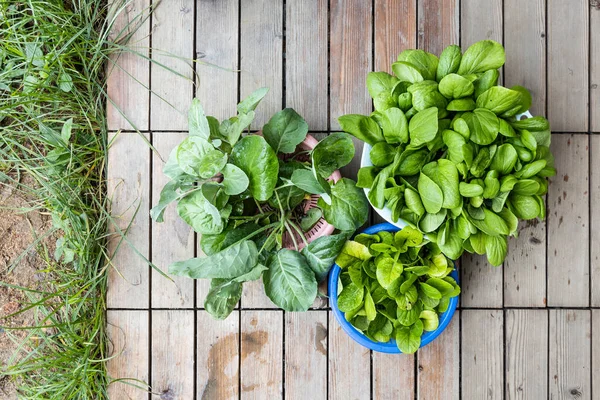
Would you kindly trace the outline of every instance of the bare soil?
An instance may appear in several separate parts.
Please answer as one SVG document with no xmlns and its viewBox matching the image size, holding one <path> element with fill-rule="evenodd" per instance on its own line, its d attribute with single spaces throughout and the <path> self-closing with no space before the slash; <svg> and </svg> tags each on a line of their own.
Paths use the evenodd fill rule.
<svg viewBox="0 0 600 400">
<path fill-rule="evenodd" d="M 30 247 L 37 237 L 41 237 L 52 226 L 49 217 L 36 212 L 21 213 L 20 209 L 27 206 L 28 200 L 21 194 L 13 188 L 0 184 L 0 282 L 31 288 L 40 287 L 45 278 L 45 274 L 39 271 L 45 268 L 45 262 L 38 252 L 42 248 L 38 246 Z M 21 339 L 25 337 L 28 332 L 9 328 L 35 325 L 34 314 L 31 310 L 8 318 L 6 317 L 26 307 L 28 302 L 27 295 L 23 291 L 0 285 L 0 399 L 16 399 L 16 385 L 12 378 L 4 374 L 4 370 L 8 365 Z M 55 241 L 51 237 L 48 242 Z M 54 246 L 48 243 L 51 248 Z"/>
</svg>

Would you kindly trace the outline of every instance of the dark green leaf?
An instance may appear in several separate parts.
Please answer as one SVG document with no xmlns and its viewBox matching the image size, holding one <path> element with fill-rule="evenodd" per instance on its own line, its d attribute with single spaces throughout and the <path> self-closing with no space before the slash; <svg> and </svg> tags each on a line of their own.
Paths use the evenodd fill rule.
<svg viewBox="0 0 600 400">
<path fill-rule="evenodd" d="M 255 135 L 251 135 L 245 137 L 236 144 L 233 149 L 231 155 L 231 162 L 240 168 L 249 177 L 249 188 L 250 192 L 255 199 L 259 201 L 266 201 L 273 195 L 273 191 L 277 183 L 279 166 L 276 154 L 273 150 L 262 137 Z"/>
<path fill-rule="evenodd" d="M 273 115 L 267 124 L 263 127 L 263 134 L 266 141 L 273 149 L 277 153 L 293 153 L 298 145 L 305 139 L 308 132 L 308 124 L 296 111 L 291 108 L 286 108 Z"/>
</svg>

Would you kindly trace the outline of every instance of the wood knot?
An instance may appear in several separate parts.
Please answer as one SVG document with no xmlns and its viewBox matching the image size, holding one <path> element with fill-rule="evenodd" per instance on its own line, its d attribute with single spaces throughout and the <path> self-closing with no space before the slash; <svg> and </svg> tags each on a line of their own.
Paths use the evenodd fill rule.
<svg viewBox="0 0 600 400">
<path fill-rule="evenodd" d="M 175 393 L 170 388 L 165 390 L 161 393 L 160 398 L 162 400 L 175 400 Z"/>
</svg>

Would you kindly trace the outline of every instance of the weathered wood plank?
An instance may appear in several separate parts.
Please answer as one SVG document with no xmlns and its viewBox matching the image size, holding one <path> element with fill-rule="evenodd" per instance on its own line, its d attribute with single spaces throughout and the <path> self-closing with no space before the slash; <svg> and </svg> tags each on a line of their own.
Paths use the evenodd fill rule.
<svg viewBox="0 0 600 400">
<path fill-rule="evenodd" d="M 548 202 L 548 306 L 576 307 L 589 305 L 589 204 L 588 189 L 589 172 L 588 157 L 588 135 L 560 135 L 554 134 L 552 138 L 551 148 L 555 157 L 555 164 L 558 175 L 552 178 L 549 187 Z"/>
<path fill-rule="evenodd" d="M 548 312 L 544 310 L 506 310 L 506 334 L 505 341 L 506 361 L 506 377 L 505 398 L 510 399 L 533 399 L 537 398 L 544 399 L 548 398 L 547 394 L 548 344 Z"/>
<path fill-rule="evenodd" d="M 460 355 L 459 351 L 460 319 L 464 311 L 457 310 L 451 322 L 440 336 L 435 340 L 426 346 L 420 349 L 417 354 L 418 360 L 418 398 L 423 400 L 432 399 L 442 400 L 459 399 L 460 394 L 459 389 L 459 369 Z"/>
<path fill-rule="evenodd" d="M 342 329 L 331 312 L 329 314 L 329 369 L 328 373 L 329 387 L 329 399 L 353 399 L 360 400 L 365 399 L 370 399 L 370 378 L 370 350 L 360 345 L 351 339 Z"/>
<path fill-rule="evenodd" d="M 242 311 L 241 322 L 241 399 L 273 399 L 282 397 L 283 384 L 282 380 L 283 358 L 283 311 Z"/>
<path fill-rule="evenodd" d="M 420 0 L 418 3 L 418 46 L 419 48 L 437 55 L 438 56 L 446 46 L 453 44 L 459 44 L 460 30 L 459 24 L 460 14 L 459 10 L 460 6 L 459 0 L 450 0 L 442 2 L 434 0 Z"/>
<path fill-rule="evenodd" d="M 372 3 L 368 1 L 356 0 L 330 0 L 330 126 L 332 130 L 339 130 L 337 118 L 342 115 L 351 113 L 370 114 L 372 107 L 372 101 L 368 93 L 365 82 L 367 74 L 372 68 Z M 362 149 L 362 144 L 357 144 L 355 160 L 359 160 Z"/>
<path fill-rule="evenodd" d="M 530 90 L 533 100 L 532 106 L 530 110 L 533 115 L 545 115 L 546 107 L 546 20 L 545 11 L 546 7 L 545 0 L 534 0 L 525 2 L 516 0 L 505 0 L 504 33 L 504 41 L 506 56 L 506 62 L 504 67 L 505 81 L 506 86 L 521 85 Z"/>
<path fill-rule="evenodd" d="M 152 311 L 152 357 L 151 361 L 152 385 L 151 383 L 153 393 L 157 393 L 161 398 L 174 399 L 191 399 L 194 395 L 194 352 L 190 350 L 194 349 L 194 311 L 172 310 L 168 311 Z"/>
<path fill-rule="evenodd" d="M 416 19 L 416 13 L 417 11 L 416 0 L 375 0 L 375 50 L 374 69 L 377 71 L 385 71 L 391 73 L 391 64 L 397 60 L 397 56 L 404 50 L 417 47 Z"/>
<path fill-rule="evenodd" d="M 600 48 L 600 5 L 597 1 L 590 3 L 590 37 L 591 41 L 590 46 L 590 66 L 591 70 L 590 83 L 590 102 L 591 124 L 590 130 L 593 132 L 600 133 Z"/>
<path fill-rule="evenodd" d="M 461 285 L 462 293 L 460 299 L 460 303 L 462 307 L 470 307 L 495 308 L 502 307 L 502 274 L 503 276 L 502 267 L 493 267 L 487 260 L 486 256 L 465 253 L 461 258 L 461 264 L 459 270 L 461 278 Z"/>
<path fill-rule="evenodd" d="M 224 321 L 214 320 L 206 311 L 197 311 L 197 352 L 196 356 L 197 374 L 197 399 L 208 399 L 231 400 L 239 398 L 239 338 L 239 312 L 235 311 Z"/>
<path fill-rule="evenodd" d="M 286 82 L 285 103 L 286 107 L 294 108 L 307 122 L 310 129 L 317 130 L 328 130 L 328 95 L 327 91 L 328 77 L 328 0 L 319 0 L 307 2 L 300 0 L 291 0 L 286 2 L 286 39 L 285 76 Z"/>
<path fill-rule="evenodd" d="M 592 310 L 592 336 L 591 340 L 592 346 L 592 377 L 596 377 L 600 376 L 600 310 L 594 309 L 596 310 Z M 591 385 L 592 394 L 596 393 L 596 397 L 600 387 L 597 378 L 592 380 Z"/>
<path fill-rule="evenodd" d="M 107 363 L 107 370 L 111 380 L 122 379 L 124 380 L 108 385 L 108 397 L 115 400 L 124 398 L 138 400 L 148 400 L 148 394 L 147 389 L 142 382 L 149 382 L 149 346 L 148 311 L 116 311 L 107 310 L 107 334 L 109 338 L 109 359 Z"/>
<path fill-rule="evenodd" d="M 388 354 L 377 352 L 373 352 L 372 357 L 373 398 L 380 400 L 391 400 L 413 398 L 415 387 L 415 372 L 414 355 L 404 355 Z"/>
<path fill-rule="evenodd" d="M 194 232 L 177 214 L 175 204 L 171 204 L 165 211 L 163 223 L 152 222 L 152 262 L 166 273 L 171 263 L 194 257 Z M 185 277 L 171 276 L 173 283 L 152 268 L 151 305 L 155 308 L 190 308 L 194 306 L 194 281 Z M 162 187 L 170 180 L 161 172 L 170 152 L 188 135 L 175 133 L 153 133 L 153 144 L 157 151 L 152 153 L 152 192 L 153 206 L 158 203 Z"/>
<path fill-rule="evenodd" d="M 124 241 L 113 223 L 108 228 L 113 235 L 109 243 L 109 252 L 112 256 L 108 279 L 107 306 L 111 308 L 147 308 L 149 301 L 149 266 L 134 250 L 131 246 L 147 258 L 149 251 L 149 206 L 150 180 L 149 149 L 143 138 L 137 133 L 109 134 L 109 140 L 113 141 L 108 153 L 107 184 L 108 197 L 112 200 L 111 211 L 115 224 L 123 233 L 127 233 L 127 239 L 131 245 Z M 144 133 L 146 140 L 148 135 Z"/>
<path fill-rule="evenodd" d="M 308 399 L 312 400 L 327 399 L 327 381 L 328 311 L 312 311 L 303 313 L 285 313 L 285 390 L 286 398 L 293 399 Z"/>
<path fill-rule="evenodd" d="M 474 254 L 470 255 L 465 254 L 461 260 L 462 281 L 463 293 L 461 297 L 461 305 L 467 307 L 502 307 L 502 267 L 496 268 L 489 264 L 486 257 Z M 502 43 L 502 25 L 503 17 L 501 0 L 487 0 L 482 2 L 473 0 L 463 0 L 460 5 L 461 11 L 461 27 L 460 40 L 463 49 L 478 41 L 485 39 L 491 39 Z"/>
<path fill-rule="evenodd" d="M 591 314 L 589 310 L 550 310 L 549 367 L 549 392 L 550 398 L 565 399 L 591 399 L 590 365 L 591 339 Z"/>
<path fill-rule="evenodd" d="M 504 394 L 503 370 L 504 366 L 503 345 L 503 312 L 499 310 L 463 310 L 461 314 L 462 320 L 462 345 L 461 349 L 462 371 L 461 379 L 462 397 L 466 399 L 502 399 Z"/>
<path fill-rule="evenodd" d="M 243 288 L 241 303 L 242 308 L 264 308 L 275 309 L 279 308 L 266 296 L 264 289 L 264 285 L 262 279 L 258 280 L 244 283 Z"/>
<path fill-rule="evenodd" d="M 219 1 L 197 1 L 196 52 L 196 68 L 197 74 L 196 95 L 201 101 L 207 115 L 212 115 L 221 120 L 228 118 L 236 114 L 239 76 L 238 69 L 239 0 L 221 0 Z"/>
<path fill-rule="evenodd" d="M 589 38 L 588 27 L 589 6 L 587 1 L 576 1 L 572 2 L 556 0 L 548 0 L 547 14 L 548 18 L 548 32 L 549 36 L 548 45 L 548 116 L 553 130 L 560 132 L 586 132 L 588 128 L 588 99 L 589 95 L 588 86 L 588 58 Z"/>
<path fill-rule="evenodd" d="M 282 77 L 283 51 L 283 2 L 276 0 L 246 0 L 241 3 L 241 32 L 240 41 L 241 63 L 241 97 L 243 98 L 260 87 L 270 87 L 269 92 L 256 110 L 256 117 L 252 125 L 252 129 L 261 129 L 273 114 L 281 109 L 282 103 L 283 81 Z"/>
<path fill-rule="evenodd" d="M 544 307 L 546 303 L 546 222 L 537 220 L 521 221 L 519 225 L 517 238 L 508 238 L 508 253 L 503 265 L 504 271 L 504 305 L 511 307 Z"/>
<path fill-rule="evenodd" d="M 591 149 L 590 155 L 592 164 L 590 173 L 591 177 L 590 212 L 591 235 L 590 242 L 597 243 L 600 239 L 600 148 L 600 138 L 594 135 L 590 136 Z M 595 307 L 600 306 L 600 249 L 596 246 L 591 246 L 591 270 L 591 305 Z"/>
<path fill-rule="evenodd" d="M 151 103 L 150 123 L 152 131 L 163 130 L 188 130 L 187 114 L 192 98 L 193 75 L 192 58 L 194 54 L 194 42 L 193 38 L 194 20 L 194 0 L 178 0 L 167 3 L 160 3 L 153 13 L 152 44 L 151 90 L 152 88 Z"/>
<path fill-rule="evenodd" d="M 110 58 L 107 68 L 108 77 L 107 82 L 107 91 L 109 99 L 107 103 L 107 120 L 109 129 L 115 131 L 120 129 L 149 130 L 149 117 L 148 113 L 149 101 L 149 63 L 147 59 L 149 55 L 150 22 L 148 16 L 148 10 L 151 0 L 132 0 L 117 17 L 112 29 L 110 39 L 114 40 L 121 38 L 134 31 L 127 45 L 129 51 L 125 51 Z M 115 13 L 124 2 L 113 1 L 111 8 Z"/>
</svg>

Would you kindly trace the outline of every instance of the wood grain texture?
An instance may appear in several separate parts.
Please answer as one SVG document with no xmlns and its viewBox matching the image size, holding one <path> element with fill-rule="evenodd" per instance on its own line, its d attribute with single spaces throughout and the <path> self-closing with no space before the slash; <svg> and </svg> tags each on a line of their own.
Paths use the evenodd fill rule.
<svg viewBox="0 0 600 400">
<path fill-rule="evenodd" d="M 415 375 L 414 355 L 407 355 L 387 354 L 373 351 L 372 358 L 373 399 L 382 400 L 392 400 L 410 398 L 414 397 Z"/>
<path fill-rule="evenodd" d="M 511 307 L 544 307 L 546 303 L 546 221 L 534 220 L 522 221 L 518 224 L 518 238 L 508 238 L 508 253 L 503 265 L 504 273 L 504 305 Z"/>
<path fill-rule="evenodd" d="M 591 163 L 590 180 L 591 178 L 590 209 L 590 216 L 591 232 L 590 243 L 597 243 L 600 239 L 600 137 L 593 135 L 590 138 L 591 149 L 590 151 Z M 595 307 L 600 307 L 600 248 L 593 246 L 591 248 L 590 270 L 591 276 L 591 305 Z"/>
<path fill-rule="evenodd" d="M 454 44 L 459 44 L 460 26 L 459 27 L 460 11 L 460 0 L 439 1 L 435 0 L 420 0 L 418 3 L 418 46 L 419 48 L 439 56 L 443 49 L 449 45 Z"/>
<path fill-rule="evenodd" d="M 291 399 L 308 399 L 312 400 L 327 399 L 327 379 L 328 311 L 312 311 L 303 313 L 285 313 L 285 397 Z"/>
<path fill-rule="evenodd" d="M 375 0 L 375 49 L 374 70 L 379 71 L 385 71 L 391 74 L 391 64 L 396 61 L 398 56 L 402 51 L 407 49 L 416 48 L 417 44 L 416 20 L 417 4 L 417 0 Z"/>
<path fill-rule="evenodd" d="M 460 303 L 462 307 L 471 307 L 494 308 L 502 307 L 503 272 L 501 267 L 494 267 L 488 262 L 485 255 L 481 255 L 465 253 L 461 258 L 461 264 L 459 270 L 461 278 L 460 284 L 462 292 L 460 298 Z"/>
<path fill-rule="evenodd" d="M 241 303 L 242 308 L 259 308 L 278 309 L 278 307 L 266 296 L 262 279 L 254 281 L 244 283 L 243 288 Z"/>
<path fill-rule="evenodd" d="M 193 75 L 192 58 L 194 54 L 194 0 L 172 0 L 168 3 L 160 3 L 153 13 L 152 42 L 152 57 L 151 78 L 152 86 L 150 124 L 152 130 L 187 130 L 188 126 L 187 116 L 192 97 Z"/>
<path fill-rule="evenodd" d="M 152 333 L 151 384 L 153 392 L 160 394 L 160 397 L 176 400 L 190 399 L 194 397 L 194 353 L 189 350 L 194 348 L 194 311 L 172 310 L 168 311 L 152 311 Z"/>
<path fill-rule="evenodd" d="M 229 400 L 239 399 L 239 342 L 240 338 L 239 333 L 239 312 L 235 311 L 226 319 L 222 321 L 217 321 L 205 311 L 197 311 L 197 352 L 196 356 L 197 374 L 197 399 L 206 400 L 210 399 Z"/>
<path fill-rule="evenodd" d="M 148 400 L 148 392 L 142 388 L 145 382 L 149 382 L 149 348 L 148 311 L 109 311 L 107 313 L 107 333 L 109 340 L 109 359 L 107 363 L 107 371 L 111 379 L 123 379 L 123 381 L 113 383 L 108 386 L 108 397 L 114 400 L 123 399 Z"/>
<path fill-rule="evenodd" d="M 133 247 L 146 258 L 149 256 L 149 208 L 150 180 L 149 149 L 143 138 L 137 133 L 109 134 L 109 141 L 113 141 L 108 153 L 107 186 L 108 198 L 112 200 L 111 213 L 115 223 L 109 225 L 109 231 L 112 235 L 108 245 L 109 252 L 112 256 L 108 279 L 107 306 L 111 308 L 147 308 L 149 304 L 149 266 L 136 252 Z M 129 245 L 118 232 L 117 225 L 122 233 L 126 233 Z M 144 133 L 146 140 L 148 135 Z"/>
<path fill-rule="evenodd" d="M 591 310 L 592 316 L 592 373 L 592 377 L 596 377 L 600 376 L 600 310 Z M 600 389 L 600 383 L 598 383 L 597 379 L 593 379 L 591 383 L 592 394 L 597 396 Z"/>
<path fill-rule="evenodd" d="M 532 106 L 530 110 L 533 115 L 545 115 L 546 109 L 546 0 L 538 0 L 522 1 L 516 0 L 505 0 L 504 7 L 504 43 L 506 55 L 506 62 L 504 68 L 504 80 L 507 87 L 518 85 L 526 87 L 531 93 L 533 99 Z"/>
<path fill-rule="evenodd" d="M 372 102 L 366 87 L 366 77 L 368 72 L 372 70 L 372 5 L 371 1 L 355 0 L 330 0 L 330 126 L 332 130 L 339 130 L 337 119 L 341 115 L 353 113 L 362 114 L 370 114 L 372 107 Z M 355 159 L 359 159 L 359 155 L 362 150 L 362 144 L 358 144 L 356 150 L 357 150 Z"/>
<path fill-rule="evenodd" d="M 134 32 L 126 45 L 128 49 L 119 54 L 111 56 L 107 65 L 107 91 L 109 100 L 107 102 L 107 117 L 108 129 L 114 131 L 121 129 L 128 130 L 149 130 L 149 62 L 147 58 L 149 55 L 150 21 L 148 17 L 148 8 L 151 0 L 132 0 L 117 16 L 109 39 L 115 41 L 123 38 L 130 33 Z M 110 14 L 114 14 L 123 2 L 113 1 Z"/>
<path fill-rule="evenodd" d="M 588 23 L 589 6 L 587 1 L 574 1 L 548 0 L 547 14 L 548 18 L 548 117 L 553 131 L 562 132 L 586 132 L 588 128 L 588 84 L 589 80 L 588 71 L 589 28 Z"/>
<path fill-rule="evenodd" d="M 196 52 L 196 80 L 196 95 L 200 100 L 207 115 L 212 115 L 221 120 L 226 119 L 236 114 L 236 106 L 238 98 L 238 89 L 239 77 L 238 68 L 239 0 L 220 0 L 218 1 L 197 1 Z"/>
<path fill-rule="evenodd" d="M 462 391 L 461 395 L 466 399 L 502 399 L 504 395 L 503 371 L 504 365 L 503 342 L 503 312 L 499 310 L 463 310 L 461 314 L 462 320 L 462 343 L 461 352 L 462 368 L 461 383 Z"/>
<path fill-rule="evenodd" d="M 329 316 L 329 368 L 328 372 L 329 388 L 329 399 L 341 399 L 366 400 L 370 399 L 370 381 L 366 378 L 370 377 L 370 351 L 366 348 L 353 341 L 342 329 L 330 311 Z"/>
<path fill-rule="evenodd" d="M 506 400 L 523 399 L 548 399 L 547 390 L 548 356 L 548 310 L 506 310 L 506 335 L 505 340 L 506 362 L 506 379 L 505 396 Z"/>
<path fill-rule="evenodd" d="M 283 331 L 283 311 L 242 311 L 241 326 L 241 400 L 254 399 L 259 400 L 281 398 L 283 387 L 282 375 L 283 363 L 283 345 L 282 341 Z"/>
<path fill-rule="evenodd" d="M 503 28 L 503 13 L 502 0 L 462 0 L 460 4 L 461 16 L 461 31 L 460 35 L 462 48 L 466 50 L 470 45 L 481 40 L 490 39 L 502 43 Z"/>
<path fill-rule="evenodd" d="M 551 148 L 555 157 L 556 176 L 552 178 L 549 186 L 548 203 L 548 306 L 585 307 L 589 305 L 589 194 L 588 135 L 559 135 L 553 134 Z"/>
<path fill-rule="evenodd" d="M 596 2 L 590 2 L 590 37 L 591 41 L 590 46 L 590 66 L 591 70 L 590 81 L 590 102 L 591 124 L 590 130 L 593 132 L 600 133 L 600 3 Z"/>
<path fill-rule="evenodd" d="M 256 117 L 250 128 L 255 129 L 261 129 L 274 113 L 281 110 L 282 104 L 283 81 L 282 77 L 283 51 L 283 2 L 278 0 L 246 0 L 241 3 L 241 34 L 240 38 L 241 66 L 241 74 L 240 79 L 242 99 L 258 88 L 269 87 L 269 92 L 256 110 Z"/>
<path fill-rule="evenodd" d="M 460 319 L 464 311 L 457 310 L 451 322 L 440 336 L 432 342 L 419 350 L 417 354 L 418 360 L 418 398 L 422 400 L 432 399 L 441 400 L 450 400 L 459 399 L 460 394 L 459 387 L 459 381 L 460 347 L 459 343 L 460 327 Z"/>
<path fill-rule="evenodd" d="M 551 399 L 591 399 L 590 365 L 591 345 L 591 314 L 589 310 L 550 310 L 549 367 L 549 394 Z"/>
<path fill-rule="evenodd" d="M 310 129 L 317 130 L 327 130 L 328 126 L 328 50 L 327 46 L 328 38 L 328 0 L 309 1 L 297 0 L 286 1 L 286 37 L 285 76 L 286 81 L 285 106 L 293 108 L 306 120 Z"/>
<path fill-rule="evenodd" d="M 163 224 L 152 221 L 152 262 L 164 271 L 168 273 L 168 266 L 174 262 L 181 261 L 194 257 L 194 232 L 178 215 L 176 211 L 176 204 L 172 203 L 165 211 Z M 186 277 L 171 276 L 173 283 L 152 268 L 151 273 L 152 279 L 151 288 L 152 292 L 151 301 L 151 306 L 155 308 L 190 308 L 194 306 L 194 281 Z M 152 192 L 153 206 L 158 204 L 161 189 L 170 179 L 162 173 L 163 166 L 170 153 L 182 140 L 186 138 L 188 134 L 166 133 L 153 133 L 153 144 L 157 151 L 152 153 Z"/>
</svg>

